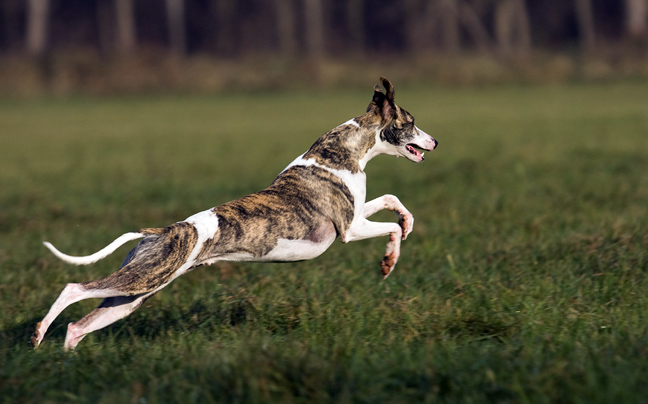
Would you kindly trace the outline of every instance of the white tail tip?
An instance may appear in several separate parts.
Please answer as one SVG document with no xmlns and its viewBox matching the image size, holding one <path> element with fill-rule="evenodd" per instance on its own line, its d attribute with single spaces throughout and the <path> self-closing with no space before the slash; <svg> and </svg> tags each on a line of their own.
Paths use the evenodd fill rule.
<svg viewBox="0 0 648 404">
<path fill-rule="evenodd" d="M 86 265 L 91 264 L 99 260 L 104 258 L 112 253 L 126 242 L 144 237 L 144 234 L 137 232 L 132 232 L 130 233 L 126 233 L 119 237 L 103 249 L 91 255 L 79 257 L 65 254 L 56 249 L 52 244 L 46 241 L 42 243 L 58 258 L 66 262 L 77 265 Z"/>
</svg>

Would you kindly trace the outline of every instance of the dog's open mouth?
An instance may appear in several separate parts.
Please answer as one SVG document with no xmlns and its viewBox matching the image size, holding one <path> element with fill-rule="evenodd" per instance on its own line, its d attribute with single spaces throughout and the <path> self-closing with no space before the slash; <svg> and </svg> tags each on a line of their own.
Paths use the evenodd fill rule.
<svg viewBox="0 0 648 404">
<path fill-rule="evenodd" d="M 415 144 L 410 143 L 405 146 L 406 150 L 415 157 L 420 160 L 424 160 L 424 153 L 420 150 L 427 150 Z"/>
</svg>

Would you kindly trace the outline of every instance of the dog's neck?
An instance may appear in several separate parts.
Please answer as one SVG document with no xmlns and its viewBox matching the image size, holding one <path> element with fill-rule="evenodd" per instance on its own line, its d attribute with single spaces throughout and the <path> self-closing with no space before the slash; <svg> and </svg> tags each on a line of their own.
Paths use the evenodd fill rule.
<svg viewBox="0 0 648 404">
<path fill-rule="evenodd" d="M 374 115 L 368 113 L 350 120 L 342 124 L 321 136 L 304 155 L 303 159 L 314 159 L 318 164 L 339 170 L 346 170 L 352 173 L 363 172 L 367 162 L 380 153 L 376 151 L 376 143 L 381 129 L 380 121 L 375 119 Z"/>
</svg>

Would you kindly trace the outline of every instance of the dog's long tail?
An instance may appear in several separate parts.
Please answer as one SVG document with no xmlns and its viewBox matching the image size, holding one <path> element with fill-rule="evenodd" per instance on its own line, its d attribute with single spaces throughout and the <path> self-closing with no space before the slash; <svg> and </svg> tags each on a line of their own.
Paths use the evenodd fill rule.
<svg viewBox="0 0 648 404">
<path fill-rule="evenodd" d="M 125 243 L 134 240 L 145 237 L 147 234 L 144 232 L 129 232 L 131 233 L 126 233 L 119 237 L 103 249 L 91 255 L 79 257 L 67 255 L 59 251 L 49 242 L 43 242 L 44 245 L 58 258 L 66 262 L 77 265 L 87 265 L 98 261 L 106 257 L 112 253 Z"/>
</svg>

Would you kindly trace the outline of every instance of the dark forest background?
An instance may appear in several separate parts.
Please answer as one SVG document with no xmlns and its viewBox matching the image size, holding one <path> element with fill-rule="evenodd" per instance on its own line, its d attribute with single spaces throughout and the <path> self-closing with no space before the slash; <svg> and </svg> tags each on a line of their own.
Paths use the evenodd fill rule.
<svg viewBox="0 0 648 404">
<path fill-rule="evenodd" d="M 623 76 L 648 77 L 648 0 L 227 0 L 0 0 L 0 92 L 12 94 L 65 93 L 81 91 L 101 93 L 158 90 L 217 90 L 231 88 L 267 88 L 350 84 L 374 70 L 394 74 L 401 80 L 427 80 L 440 83 L 469 84 L 508 81 L 563 81 L 577 78 L 596 79 Z"/>
</svg>

